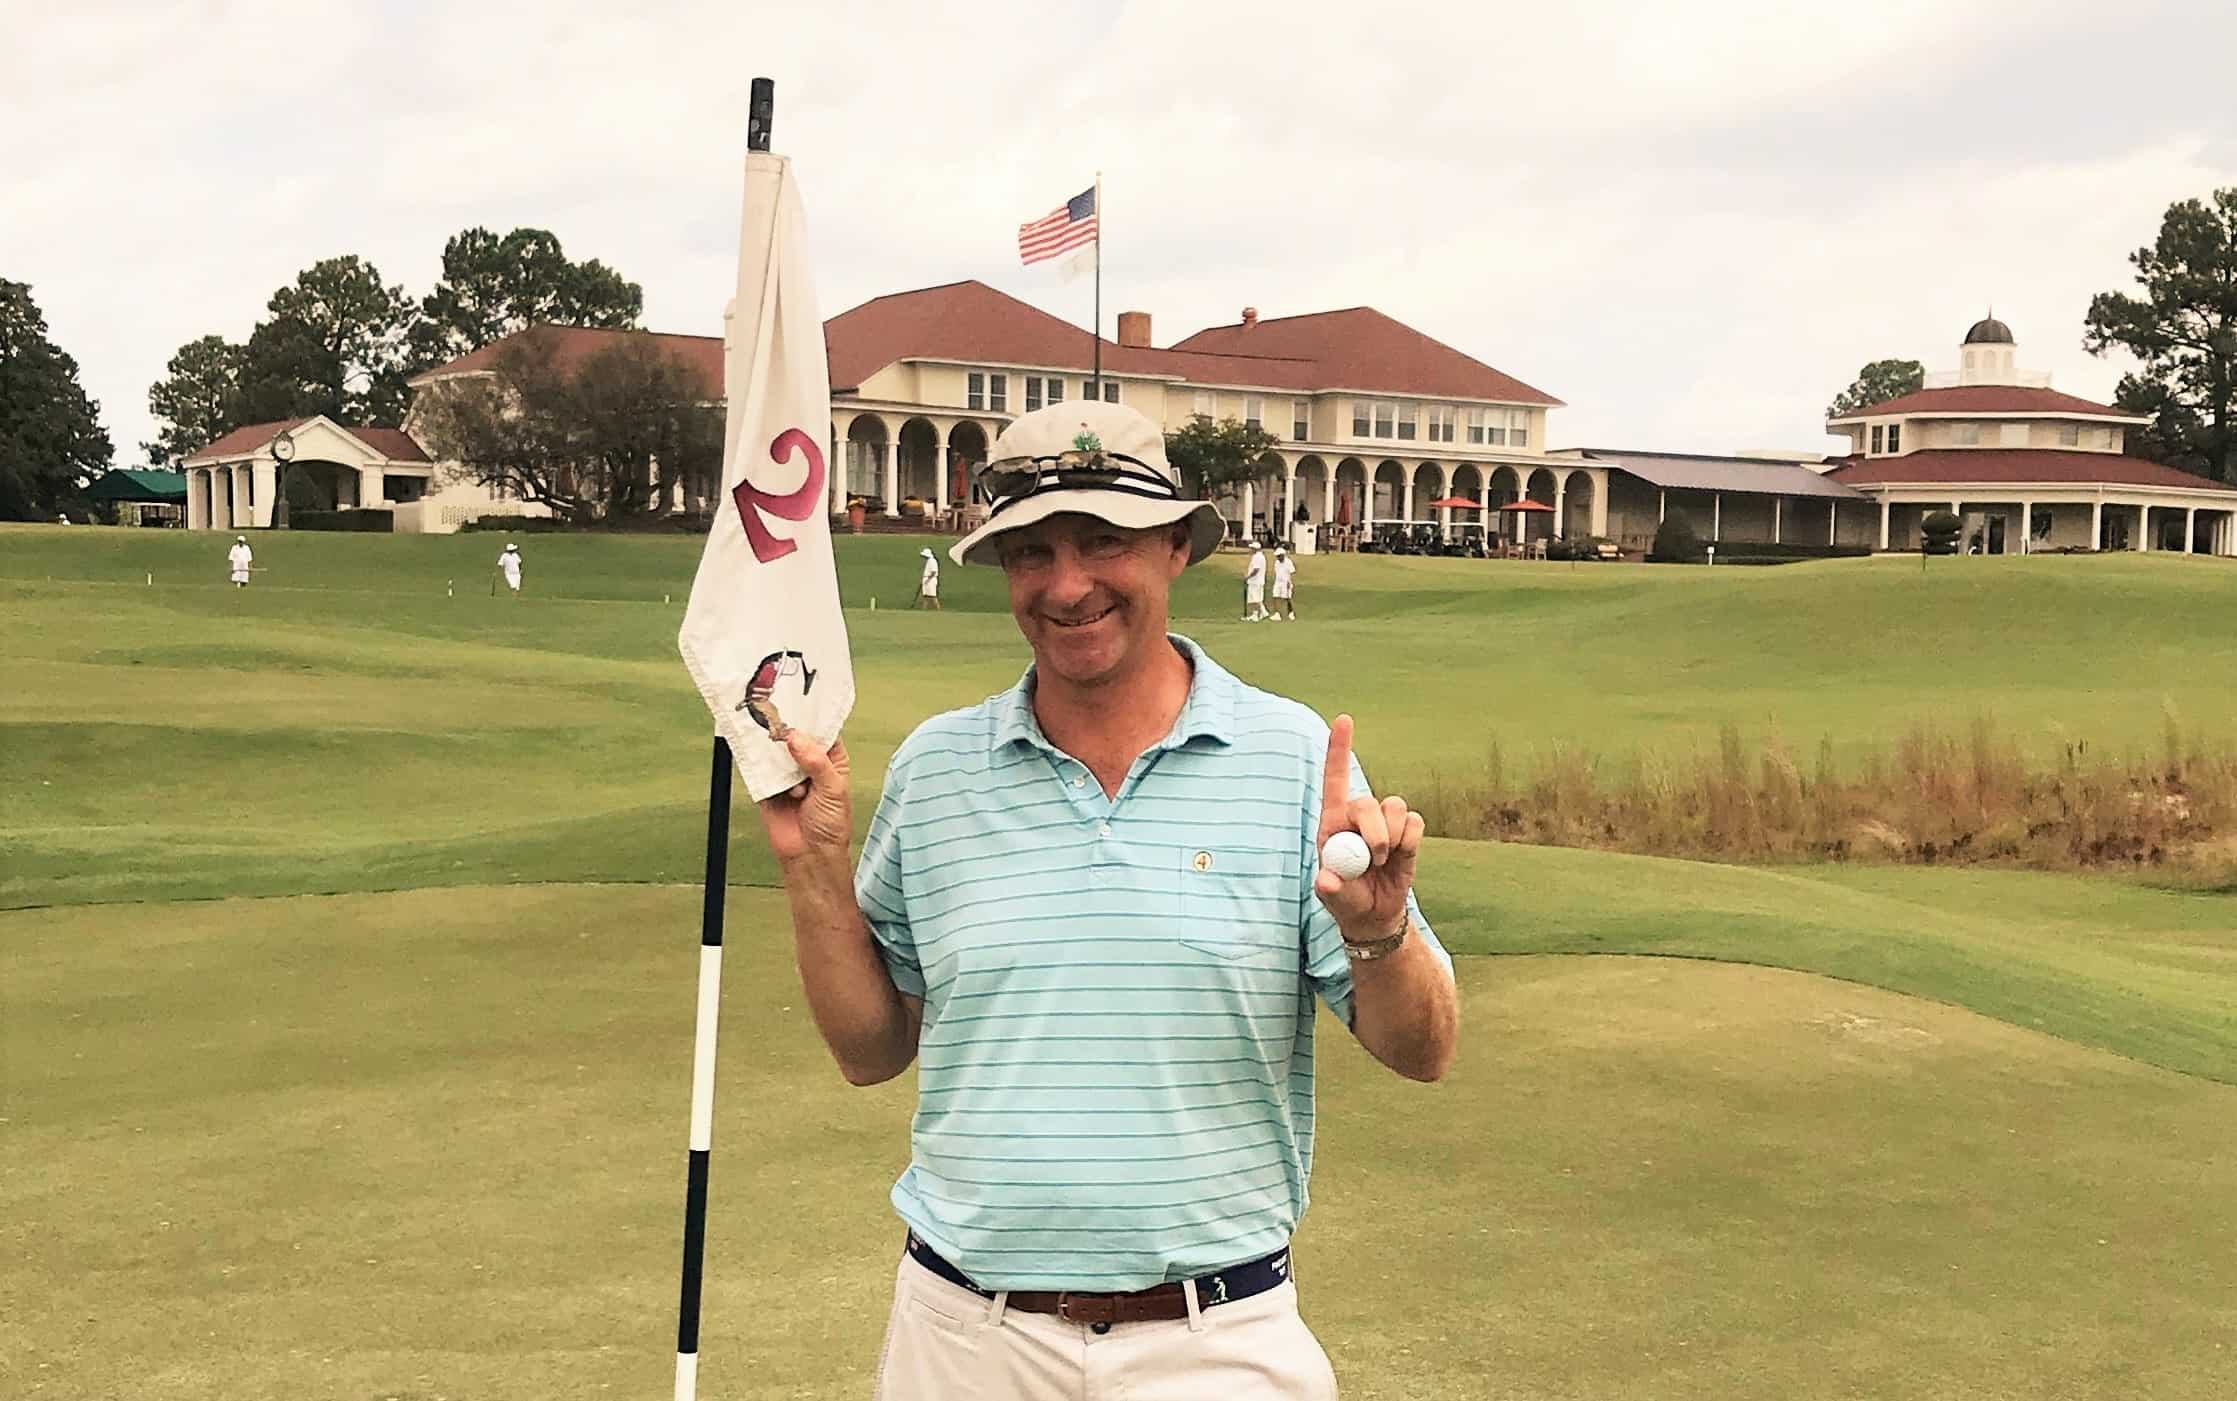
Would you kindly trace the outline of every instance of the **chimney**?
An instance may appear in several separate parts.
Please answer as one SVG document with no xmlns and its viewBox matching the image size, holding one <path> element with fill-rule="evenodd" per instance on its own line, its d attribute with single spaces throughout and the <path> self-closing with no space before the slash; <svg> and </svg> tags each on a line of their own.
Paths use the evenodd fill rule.
<svg viewBox="0 0 2237 1401">
<path fill-rule="evenodd" d="M 1243 329 L 1254 327 L 1258 319 L 1258 309 L 1254 306 L 1247 306 L 1242 309 L 1241 318 Z"/>
<path fill-rule="evenodd" d="M 1120 312 L 1117 319 L 1117 343 L 1123 347 L 1151 348 L 1151 318 L 1149 313 L 1141 311 Z"/>
</svg>

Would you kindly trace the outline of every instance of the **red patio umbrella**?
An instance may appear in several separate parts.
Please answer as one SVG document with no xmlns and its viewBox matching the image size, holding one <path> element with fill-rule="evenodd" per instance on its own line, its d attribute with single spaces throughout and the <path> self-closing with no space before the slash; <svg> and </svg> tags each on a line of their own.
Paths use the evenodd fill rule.
<svg viewBox="0 0 2237 1401">
<path fill-rule="evenodd" d="M 1473 499 L 1456 496 L 1450 496 L 1430 502 L 1430 508 L 1481 509 L 1482 503 Z"/>
<path fill-rule="evenodd" d="M 1504 504 L 1497 509 L 1504 511 L 1527 512 L 1540 512 L 1551 513 L 1554 509 L 1551 505 L 1531 499 L 1524 499 Z"/>
</svg>

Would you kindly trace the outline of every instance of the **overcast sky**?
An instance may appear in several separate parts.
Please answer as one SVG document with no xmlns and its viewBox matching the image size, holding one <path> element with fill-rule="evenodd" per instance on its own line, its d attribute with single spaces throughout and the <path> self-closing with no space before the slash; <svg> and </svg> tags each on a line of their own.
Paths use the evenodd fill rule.
<svg viewBox="0 0 2237 1401">
<path fill-rule="evenodd" d="M 180 343 L 209 332 L 244 338 L 273 290 L 319 257 L 359 253 L 418 296 L 431 285 L 445 238 L 465 226 L 541 226 L 642 284 L 651 329 L 714 334 L 732 276 L 748 79 L 777 79 L 776 149 L 795 158 L 807 201 L 826 316 L 881 293 L 975 277 L 1084 325 L 1091 288 L 1015 262 L 1015 227 L 1105 175 L 1105 311 L 1148 309 L 1160 345 L 1254 305 L 1267 317 L 1368 303 L 1562 399 L 1550 442 L 1680 450 L 1823 449 L 1821 409 L 1867 359 L 1896 355 L 1950 369 L 1958 336 L 1990 304 L 2018 333 L 2021 363 L 2088 397 L 2109 397 L 2121 367 L 2081 352 L 2081 319 L 2093 291 L 2130 285 L 2126 254 L 2152 237 L 2167 203 L 2237 183 L 2237 7 L 2224 0 L 1724 0 L 1342 6 L 1167 0 L 1094 4 L 675 3 L 101 3 L 54 7 L 0 0 L 1 276 L 28 282 L 130 464 L 152 431 L 146 391 Z"/>
</svg>

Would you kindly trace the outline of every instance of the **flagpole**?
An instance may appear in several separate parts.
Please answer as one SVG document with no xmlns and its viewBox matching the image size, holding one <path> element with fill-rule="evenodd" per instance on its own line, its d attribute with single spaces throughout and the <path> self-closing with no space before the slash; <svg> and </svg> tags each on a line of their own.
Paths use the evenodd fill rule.
<svg viewBox="0 0 2237 1401">
<path fill-rule="evenodd" d="M 1106 397 L 1101 381 L 1100 358 L 1101 347 L 1100 318 L 1100 237 L 1104 218 L 1101 173 L 1097 171 L 1095 186 L 1095 213 L 1096 221 L 1093 356 L 1093 383 L 1095 397 L 1100 400 Z"/>
<path fill-rule="evenodd" d="M 729 743 L 718 733 L 712 742 L 690 1118 L 687 1151 L 687 1184 L 682 1248 L 674 1401 L 695 1401 L 717 1037 L 733 762 Z M 750 85 L 748 151 L 768 152 L 773 111 L 773 79 L 754 78 Z"/>
</svg>

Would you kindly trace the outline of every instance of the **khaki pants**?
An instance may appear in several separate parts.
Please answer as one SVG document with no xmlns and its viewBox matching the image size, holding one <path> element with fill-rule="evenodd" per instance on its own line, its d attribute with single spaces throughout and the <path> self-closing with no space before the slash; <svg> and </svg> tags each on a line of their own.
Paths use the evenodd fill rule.
<svg viewBox="0 0 2237 1401">
<path fill-rule="evenodd" d="M 1299 1314 L 1294 1283 L 1200 1312 L 1195 1319 L 1114 1324 L 1104 1332 L 1050 1315 L 1018 1313 L 941 1278 L 903 1256 L 874 1395 L 878 1401 L 1333 1401 L 1338 1388 L 1327 1356 Z"/>
</svg>

